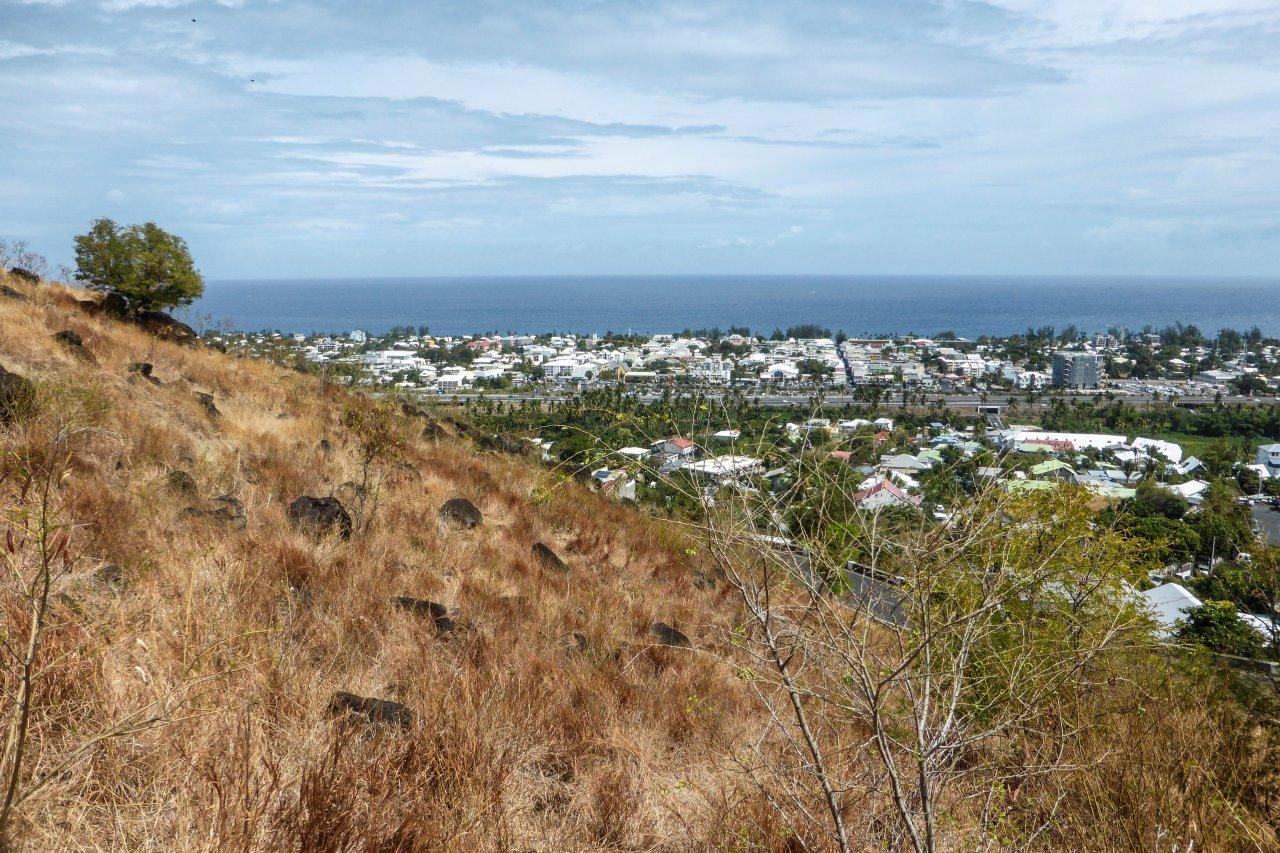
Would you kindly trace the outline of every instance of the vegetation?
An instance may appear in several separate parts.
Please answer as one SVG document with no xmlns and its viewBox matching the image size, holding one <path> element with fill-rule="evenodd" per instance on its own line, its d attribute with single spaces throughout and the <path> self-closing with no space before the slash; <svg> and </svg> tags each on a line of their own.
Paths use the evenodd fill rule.
<svg viewBox="0 0 1280 853">
<path fill-rule="evenodd" d="M 152 223 L 122 227 L 106 218 L 95 220 L 88 232 L 75 238 L 76 272 L 77 279 L 121 302 L 126 310 L 133 312 L 164 309 L 188 305 L 203 293 L 203 281 L 183 240 Z"/>
<path fill-rule="evenodd" d="M 486 402 L 455 410 L 397 410 L 318 377 L 151 338 L 138 326 L 83 312 L 78 290 L 6 279 L 26 300 L 0 300 L 0 365 L 35 384 L 35 400 L 0 429 L 0 539 L 9 571 L 0 583 L 5 655 L 1 674 L 7 843 L 38 849 L 767 849 L 1273 849 L 1280 841 L 1280 726 L 1266 693 L 1206 660 L 1153 651 L 1144 620 L 1116 593 L 1155 563 L 1146 541 L 1102 519 L 1073 490 L 976 501 L 948 527 L 921 513 L 875 516 L 847 510 L 849 480 L 831 483 L 830 444 L 799 446 L 800 465 L 785 490 L 723 490 L 709 508 L 699 482 L 674 475 L 652 490 L 696 509 L 699 525 L 663 522 L 604 498 L 563 473 L 621 444 L 705 431 L 726 419 L 705 397 L 673 395 L 649 408 L 610 392 L 545 409 Z M 382 497 L 356 537 L 323 536 L 291 524 L 285 508 L 298 496 L 338 496 L 344 483 L 375 484 Z M 901 580 L 903 625 L 841 603 L 826 591 L 853 592 L 840 571 L 851 556 Z M 569 445 L 560 470 L 472 444 L 512 422 L 556 433 Z M 778 415 L 732 399 L 730 412 L 752 448 L 796 451 Z M 815 569 L 758 539 L 780 520 L 792 524 Z M 399 703 L 405 713 L 335 713 L 338 691 Z M 441 523 L 440 505 L 459 496 L 474 502 L 484 519 L 473 529 Z M 1180 506 L 1146 498 L 1143 517 L 1192 523 Z M 94 359 L 75 357 L 50 335 L 75 330 Z M 679 630 L 691 647 L 667 643 L 656 622 Z M 559 568 L 532 550 L 540 542 L 564 562 Z M 128 369 L 142 360 L 154 365 L 150 380 Z"/>
</svg>

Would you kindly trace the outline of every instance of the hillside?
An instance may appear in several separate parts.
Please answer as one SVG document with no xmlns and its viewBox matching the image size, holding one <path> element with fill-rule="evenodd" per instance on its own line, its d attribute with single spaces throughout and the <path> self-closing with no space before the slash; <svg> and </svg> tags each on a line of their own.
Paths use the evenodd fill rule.
<svg viewBox="0 0 1280 853">
<path fill-rule="evenodd" d="M 479 453 L 457 437 L 421 440 L 422 419 L 405 419 L 406 445 L 386 469 L 369 529 L 344 539 L 293 529 L 285 509 L 299 495 L 328 496 L 362 475 L 355 441 L 339 423 L 346 392 L 261 363 L 159 341 L 136 328 L 87 316 L 67 291 L 14 285 L 23 300 L 0 296 L 0 365 L 37 383 L 43 413 L 3 434 L 3 453 L 47 455 L 60 429 L 72 462 L 59 504 L 72 529 L 73 567 L 57 586 L 45 653 L 47 706 L 34 725 L 35 774 L 56 764 L 96 732 L 143 726 L 97 744 L 27 804 L 21 817 L 32 848 L 362 848 L 505 847 L 535 838 L 548 848 L 714 845 L 729 810 L 743 795 L 720 768 L 721 743 L 737 738 L 753 712 L 715 655 L 662 647 L 649 629 L 656 621 L 679 627 L 700 650 L 714 649 L 729 619 L 724 590 L 699 590 L 671 532 L 518 458 Z M 328 708 L 337 690 L 402 702 L 412 713 L 411 735 L 335 717 Z M 455 496 L 472 500 L 484 517 L 475 530 L 441 523 L 437 510 Z M 445 607 L 454 626 L 394 605 L 398 595 L 429 599 Z M 546 565 L 530 549 L 542 541 L 568 564 L 564 572 Z M 80 335 L 85 353 L 52 337 L 65 329 Z M 149 379 L 129 366 L 142 361 L 154 365 Z"/>
<path fill-rule="evenodd" d="M 7 530 L 0 551 L 11 567 L 3 589 L 6 697 L 18 696 L 30 597 L 16 580 L 41 566 L 41 528 L 53 577 L 12 836 L 20 849 L 291 850 L 545 850 L 830 849 L 813 783 L 781 759 L 799 739 L 753 693 L 738 591 L 710 572 L 706 543 L 546 469 L 523 454 L 522 442 L 477 441 L 444 412 L 380 406 L 316 377 L 157 338 L 155 331 L 87 311 L 82 291 L 0 278 L 0 504 Z M 1042 739 L 996 738 L 962 757 L 991 775 L 957 773 L 945 793 L 934 848 L 1162 849 L 1275 849 L 1279 739 L 1204 669 L 1176 670 L 1158 655 L 1129 659 L 1041 717 Z M 831 759 L 857 785 L 842 793 L 851 849 L 909 848 L 866 731 L 837 710 L 813 716 L 819 737 L 838 746 Z M 1025 774 L 1037 753 L 1053 752 L 1066 771 L 1055 777 Z M 446 520 L 441 508 L 457 498 L 475 504 L 477 525 L 465 505 Z M 323 499 L 341 500 L 351 522 Z"/>
</svg>

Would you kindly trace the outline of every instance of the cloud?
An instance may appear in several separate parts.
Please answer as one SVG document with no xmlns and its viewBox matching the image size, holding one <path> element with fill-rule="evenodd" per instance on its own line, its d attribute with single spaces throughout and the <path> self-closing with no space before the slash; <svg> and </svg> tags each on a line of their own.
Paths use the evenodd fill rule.
<svg viewBox="0 0 1280 853">
<path fill-rule="evenodd" d="M 353 10 L 337 0 L 260 0 L 189 6 L 179 0 L 82 0 L 6 5 L 0 64 L 1 223 L 13 223 L 58 258 L 86 216 L 106 213 L 127 221 L 155 219 L 187 236 L 211 274 L 338 272 L 358 254 L 361 272 L 413 273 L 424 257 L 449 266 L 435 271 L 515 272 L 632 263 L 715 271 L 741 257 L 750 269 L 899 269 L 961 272 L 1123 266 L 1130 245 L 1148 246 L 1144 272 L 1166 257 L 1168 270 L 1280 271 L 1280 242 L 1271 212 L 1280 208 L 1280 75 L 1280 9 L 1273 0 L 849 0 L 786 5 L 763 0 L 599 3 L 380 0 Z"/>
</svg>

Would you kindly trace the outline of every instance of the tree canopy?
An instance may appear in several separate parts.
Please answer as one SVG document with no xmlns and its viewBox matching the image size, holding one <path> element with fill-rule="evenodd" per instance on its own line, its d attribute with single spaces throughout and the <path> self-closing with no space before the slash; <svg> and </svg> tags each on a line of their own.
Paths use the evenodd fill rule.
<svg viewBox="0 0 1280 853">
<path fill-rule="evenodd" d="M 95 220 L 88 232 L 75 238 L 77 271 L 75 276 L 93 288 L 122 300 L 124 309 L 132 312 L 162 309 L 188 305 L 203 293 L 203 278 L 196 269 L 185 241 L 152 223 L 122 227 L 109 218 Z"/>
</svg>

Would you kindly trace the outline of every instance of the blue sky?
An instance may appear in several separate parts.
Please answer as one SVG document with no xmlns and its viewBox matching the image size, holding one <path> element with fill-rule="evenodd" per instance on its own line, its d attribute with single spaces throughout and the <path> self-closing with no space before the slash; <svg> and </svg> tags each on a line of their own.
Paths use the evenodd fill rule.
<svg viewBox="0 0 1280 853">
<path fill-rule="evenodd" d="M 216 278 L 532 273 L 827 272 L 1279 275 L 1280 262 L 1280 2 L 1255 0 L 879 0 L 875 2 L 519 2 L 72 0 L 0 0 L 0 236 L 28 239 L 55 262 L 70 261 L 71 238 L 96 217 L 155 222 L 186 237 L 205 275 Z"/>
</svg>

